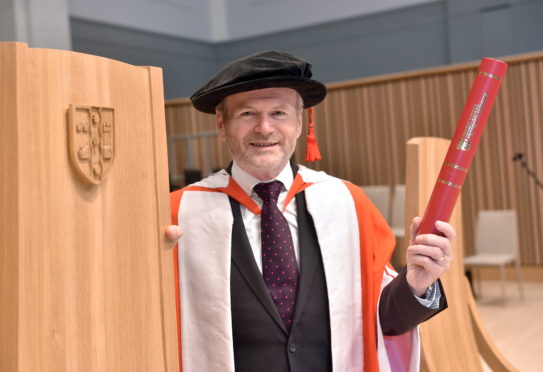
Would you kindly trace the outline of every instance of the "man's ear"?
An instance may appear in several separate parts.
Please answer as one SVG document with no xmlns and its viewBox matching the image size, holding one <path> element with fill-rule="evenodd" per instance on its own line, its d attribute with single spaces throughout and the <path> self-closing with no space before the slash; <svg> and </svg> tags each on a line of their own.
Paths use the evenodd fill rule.
<svg viewBox="0 0 543 372">
<path fill-rule="evenodd" d="M 222 112 L 218 111 L 216 113 L 216 121 L 217 129 L 219 133 L 219 138 L 223 141 L 227 140 L 226 139 L 224 125 L 225 127 L 224 118 Z"/>
<path fill-rule="evenodd" d="M 296 133 L 297 133 L 296 136 L 297 140 L 299 138 L 303 130 L 303 111 L 301 111 L 298 115 L 298 127 Z"/>
</svg>

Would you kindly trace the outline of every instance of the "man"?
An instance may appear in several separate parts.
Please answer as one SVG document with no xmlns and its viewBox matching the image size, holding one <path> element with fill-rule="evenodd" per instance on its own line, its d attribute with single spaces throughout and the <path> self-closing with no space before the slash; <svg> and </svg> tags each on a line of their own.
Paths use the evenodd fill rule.
<svg viewBox="0 0 543 372">
<path fill-rule="evenodd" d="M 436 226 L 443 235 L 415 235 L 421 218 L 413 220 L 406 268 L 397 277 L 388 264 L 394 245 L 394 239 L 385 221 L 359 188 L 349 183 L 289 162 L 302 129 L 302 110 L 321 102 L 327 93 L 324 85 L 312 79 L 311 64 L 284 52 L 268 51 L 255 54 L 229 64 L 191 97 L 195 109 L 215 115 L 220 136 L 227 144 L 234 162 L 227 169 L 172 194 L 172 215 L 183 231 L 178 250 L 182 359 L 183 371 L 340 371 L 417 370 L 419 361 L 416 325 L 446 308 L 446 302 L 438 277 L 450 267 L 453 227 L 439 221 Z M 182 233 L 173 227 L 168 231 L 175 240 Z"/>
</svg>

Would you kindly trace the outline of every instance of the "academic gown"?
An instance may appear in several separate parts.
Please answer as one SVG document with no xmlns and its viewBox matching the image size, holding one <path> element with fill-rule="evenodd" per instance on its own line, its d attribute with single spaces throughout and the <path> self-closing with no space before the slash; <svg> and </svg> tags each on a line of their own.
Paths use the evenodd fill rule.
<svg viewBox="0 0 543 372">
<path fill-rule="evenodd" d="M 304 192 L 307 210 L 313 220 L 324 268 L 328 298 L 332 367 L 334 371 L 418 371 L 420 349 L 418 331 L 416 327 L 396 336 L 385 336 L 381 328 L 378 307 L 382 290 L 397 275 L 388 263 L 395 244 L 394 238 L 386 222 L 360 188 L 346 181 L 300 166 L 285 200 L 285 207 L 300 192 Z M 234 363 L 230 284 L 232 252 L 231 248 L 233 221 L 231 198 L 258 215 L 261 209 L 224 170 L 172 194 L 172 221 L 183 228 L 184 234 L 175 250 L 180 358 L 184 372 L 219 371 L 235 371 Z M 418 323 L 434 315 L 447 305 L 442 303 L 440 310 L 411 312 L 411 322 Z M 404 302 L 397 304 L 394 296 L 385 296 L 387 306 L 403 306 Z M 414 307 L 422 307 L 411 294 L 407 299 Z M 403 285 L 401 281 L 396 280 L 392 283 L 397 287 Z"/>
</svg>

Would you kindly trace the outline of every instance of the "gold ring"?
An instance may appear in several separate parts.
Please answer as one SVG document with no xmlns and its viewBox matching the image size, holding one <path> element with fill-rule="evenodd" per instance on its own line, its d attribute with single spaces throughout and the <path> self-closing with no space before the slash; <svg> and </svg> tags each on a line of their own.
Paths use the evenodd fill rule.
<svg viewBox="0 0 543 372">
<path fill-rule="evenodd" d="M 444 260 L 446 256 L 444 252 L 443 253 L 442 257 L 441 257 L 436 261 L 440 262 Z"/>
</svg>

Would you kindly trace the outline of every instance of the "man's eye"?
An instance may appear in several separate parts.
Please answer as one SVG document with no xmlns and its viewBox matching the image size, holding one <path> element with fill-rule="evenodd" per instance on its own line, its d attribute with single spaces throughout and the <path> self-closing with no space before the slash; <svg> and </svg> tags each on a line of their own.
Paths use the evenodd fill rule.
<svg viewBox="0 0 543 372">
<path fill-rule="evenodd" d="M 287 114 L 283 111 L 278 110 L 271 113 L 273 114 L 271 115 L 276 116 L 280 116 L 285 115 Z"/>
<path fill-rule="evenodd" d="M 240 115 L 242 117 L 249 117 L 254 115 L 254 112 L 250 111 L 243 111 L 245 112 L 241 112 Z"/>
</svg>

